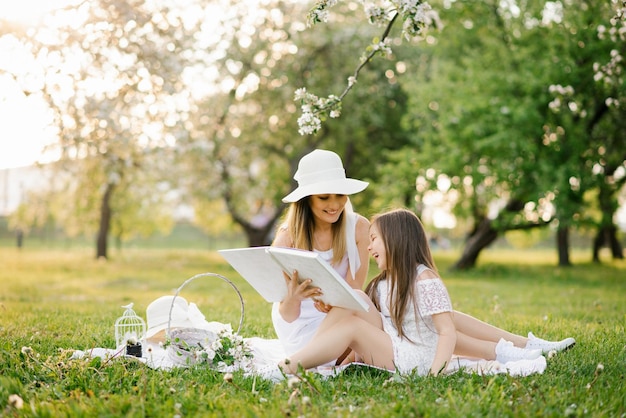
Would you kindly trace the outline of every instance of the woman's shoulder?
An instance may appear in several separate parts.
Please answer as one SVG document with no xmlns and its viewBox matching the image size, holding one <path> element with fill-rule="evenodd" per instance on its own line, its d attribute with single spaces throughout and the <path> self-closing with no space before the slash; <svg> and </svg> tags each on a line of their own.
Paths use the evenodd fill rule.
<svg viewBox="0 0 626 418">
<path fill-rule="evenodd" d="M 369 230 L 370 224 L 369 220 L 363 216 L 359 214 L 353 213 L 356 218 L 356 228 L 357 234 L 361 234 L 365 233 L 367 235 L 369 234 Z"/>
<path fill-rule="evenodd" d="M 370 224 L 369 220 L 365 217 L 357 213 L 355 213 L 355 215 L 357 219 L 356 224 L 357 222 L 357 227 L 359 227 L 359 225 L 364 225 L 364 226 L 369 228 Z"/>
<path fill-rule="evenodd" d="M 287 247 L 293 247 L 293 245 L 289 231 L 286 225 L 282 225 L 277 229 L 275 237 L 272 243 L 272 246 Z"/>
</svg>

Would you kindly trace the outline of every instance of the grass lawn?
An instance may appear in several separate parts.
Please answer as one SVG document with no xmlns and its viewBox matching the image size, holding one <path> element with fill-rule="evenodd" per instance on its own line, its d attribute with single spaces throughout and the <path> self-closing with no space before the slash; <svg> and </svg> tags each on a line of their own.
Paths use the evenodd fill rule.
<svg viewBox="0 0 626 418">
<path fill-rule="evenodd" d="M 557 268 L 552 252 L 491 250 L 483 255 L 476 270 L 465 272 L 449 272 L 446 268 L 455 261 L 456 253 L 436 253 L 436 259 L 456 309 L 524 336 L 529 331 L 547 339 L 576 338 L 577 346 L 548 360 L 547 371 L 526 377 L 484 376 L 462 373 L 441 377 L 403 377 L 360 371 L 325 380 L 310 375 L 309 383 L 294 387 L 246 378 L 236 372 L 233 382 L 225 382 L 221 374 L 204 368 L 158 371 L 131 360 L 98 361 L 70 360 L 71 350 L 114 346 L 114 322 L 123 312 L 121 306 L 133 302 L 135 311 L 145 318 L 146 305 L 161 295 L 172 294 L 188 278 L 204 271 L 222 274 L 236 283 L 245 301 L 245 318 L 241 335 L 274 338 L 269 307 L 214 251 L 135 249 L 113 254 L 109 262 L 94 261 L 92 249 L 57 250 L 0 248 L 0 416 L 142 417 L 204 416 L 269 417 L 294 416 L 346 417 L 477 416 L 576 416 L 615 417 L 626 416 L 626 334 L 626 261 L 596 265 L 586 262 L 587 254 L 573 255 L 574 267 Z M 180 295 L 197 304 L 209 320 L 239 324 L 240 302 L 232 288 L 221 280 L 209 277 L 191 282 Z M 14 393 L 24 401 L 21 409 L 14 408 L 8 400 Z"/>
</svg>

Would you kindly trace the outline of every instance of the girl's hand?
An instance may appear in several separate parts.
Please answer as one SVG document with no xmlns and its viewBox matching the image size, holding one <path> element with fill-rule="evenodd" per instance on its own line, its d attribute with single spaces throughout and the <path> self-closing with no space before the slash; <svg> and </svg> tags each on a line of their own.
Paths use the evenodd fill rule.
<svg viewBox="0 0 626 418">
<path fill-rule="evenodd" d="M 432 319 L 435 326 L 436 330 L 439 335 L 438 340 L 437 347 L 434 359 L 430 369 L 430 374 L 434 375 L 438 375 L 446 370 L 450 363 L 452 355 L 456 346 L 457 332 L 453 321 L 451 312 L 444 312 L 432 315 Z"/>
<path fill-rule="evenodd" d="M 325 303 L 320 300 L 315 300 L 314 303 L 315 308 L 319 311 L 324 313 L 328 313 L 332 308 L 332 305 L 325 304 Z"/>
</svg>

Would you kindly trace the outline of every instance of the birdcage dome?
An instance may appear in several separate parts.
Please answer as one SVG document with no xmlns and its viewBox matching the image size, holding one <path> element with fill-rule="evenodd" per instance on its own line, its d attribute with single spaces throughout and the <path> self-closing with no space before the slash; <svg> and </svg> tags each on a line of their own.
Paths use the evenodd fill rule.
<svg viewBox="0 0 626 418">
<path fill-rule="evenodd" d="M 135 344 L 141 341 L 145 337 L 146 329 L 146 323 L 141 317 L 137 315 L 133 309 L 133 302 L 128 305 L 122 306 L 125 310 L 122 316 L 117 319 L 115 323 L 115 332 L 116 346 L 118 347 L 131 342 Z"/>
</svg>

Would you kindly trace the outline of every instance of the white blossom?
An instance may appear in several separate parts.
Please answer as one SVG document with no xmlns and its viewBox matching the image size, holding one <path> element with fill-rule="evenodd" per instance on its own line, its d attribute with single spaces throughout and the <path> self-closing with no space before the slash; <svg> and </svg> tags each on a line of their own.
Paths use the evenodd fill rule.
<svg viewBox="0 0 626 418">
<path fill-rule="evenodd" d="M 216 353 L 213 349 L 209 348 L 207 348 L 203 351 L 205 351 L 206 355 L 208 361 L 212 361 L 215 357 Z"/>
<path fill-rule="evenodd" d="M 316 133 L 321 127 L 321 120 L 312 113 L 303 110 L 303 114 L 299 117 L 297 121 L 299 126 L 299 133 L 302 135 L 306 135 Z"/>
<path fill-rule="evenodd" d="M 337 4 L 337 0 L 318 0 L 314 8 L 312 8 L 308 15 L 308 20 L 307 22 L 309 26 L 322 22 L 328 22 L 329 10 L 333 6 Z"/>
<path fill-rule="evenodd" d="M 23 407 L 23 400 L 19 395 L 15 394 L 11 394 L 8 398 L 8 404 L 12 407 L 16 409 L 22 409 Z"/>
<path fill-rule="evenodd" d="M 300 102 L 301 116 L 297 119 L 299 135 L 316 134 L 321 128 L 321 121 L 327 117 L 334 118 L 340 117 L 342 100 L 351 88 L 356 84 L 359 71 L 374 55 L 380 54 L 388 58 L 392 53 L 391 47 L 393 39 L 388 36 L 388 26 L 382 40 L 376 39 L 365 50 L 360 57 L 360 63 L 354 75 L 349 77 L 347 86 L 339 97 L 332 95 L 327 98 L 320 98 L 310 93 L 304 88 L 297 89 L 294 94 L 294 100 Z M 384 0 L 378 4 L 369 0 L 359 0 L 362 4 L 369 23 L 383 27 L 392 24 L 396 17 L 402 22 L 402 35 L 408 39 L 416 37 L 426 28 L 434 24 L 440 27 L 441 23 L 438 15 L 427 2 L 420 0 Z M 307 16 L 309 25 L 327 21 L 330 9 L 337 4 L 338 0 L 317 0 Z"/>
<path fill-rule="evenodd" d="M 223 347 L 222 343 L 220 339 L 217 339 L 211 344 L 211 348 L 216 351 L 217 351 L 223 348 Z"/>
<path fill-rule="evenodd" d="M 294 94 L 295 97 L 294 98 L 295 101 L 304 100 L 307 96 L 307 92 L 306 88 L 300 88 L 296 90 Z"/>
<path fill-rule="evenodd" d="M 364 8 L 364 10 L 369 22 L 374 25 L 379 26 L 383 26 L 387 24 L 388 20 L 388 16 L 386 11 L 381 7 L 371 5 Z"/>
<path fill-rule="evenodd" d="M 288 388 L 293 389 L 291 388 L 297 387 L 300 383 L 300 378 L 293 376 L 294 377 L 290 377 L 287 382 Z"/>
</svg>

